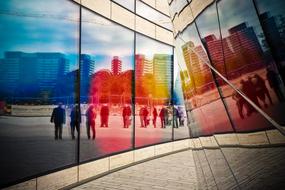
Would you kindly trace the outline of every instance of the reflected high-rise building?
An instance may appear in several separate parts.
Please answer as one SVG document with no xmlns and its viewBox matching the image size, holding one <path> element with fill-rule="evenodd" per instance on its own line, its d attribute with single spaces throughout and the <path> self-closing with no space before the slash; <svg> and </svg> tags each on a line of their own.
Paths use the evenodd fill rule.
<svg viewBox="0 0 285 190">
<path fill-rule="evenodd" d="M 280 31 L 279 30 L 276 22 L 276 18 L 270 15 L 269 12 L 266 12 L 260 15 L 261 21 L 261 23 L 264 29 L 264 33 L 267 39 L 268 39 L 268 43 L 270 43 L 270 47 L 271 47 L 273 52 L 275 55 L 275 60 L 277 57 L 277 61 L 285 61 L 285 45 L 281 39 Z"/>
<path fill-rule="evenodd" d="M 119 75 L 122 71 L 122 62 L 119 58 L 118 56 L 114 56 L 112 62 L 111 68 L 113 75 Z"/>
<path fill-rule="evenodd" d="M 208 49 L 209 55 L 211 59 L 213 66 L 223 75 L 227 74 L 226 73 L 224 65 L 223 54 L 222 49 L 223 51 L 222 44 L 222 43 L 220 39 L 217 39 L 215 35 L 213 34 L 207 36 L 203 39 L 202 40 L 205 44 Z"/>
<path fill-rule="evenodd" d="M 0 70 L 1 72 L 0 80 L 1 86 L 1 92 L 8 93 L 7 90 L 8 88 L 9 93 L 15 94 L 15 91 L 17 91 L 17 96 L 28 96 L 44 94 L 49 94 L 53 91 L 56 86 L 57 81 L 61 79 L 67 71 L 69 66 L 69 62 L 66 58 L 64 54 L 58 53 L 48 53 L 44 52 L 36 53 L 12 52 L 5 52 L 4 57 L 1 62 L 2 62 Z M 3 70 L 6 73 L 2 73 Z"/>
<path fill-rule="evenodd" d="M 207 79 L 210 75 L 210 73 L 207 67 L 209 67 L 203 62 L 208 61 L 207 55 L 201 45 L 197 46 L 195 46 L 193 42 L 190 41 L 185 44 L 182 47 L 183 54 L 184 58 L 190 77 L 191 81 L 191 85 L 195 92 L 200 93 L 202 93 L 201 92 L 200 88 L 207 83 Z"/>
<path fill-rule="evenodd" d="M 169 95 L 171 86 L 171 81 L 172 75 L 171 77 L 172 69 L 172 56 L 167 54 L 154 54 L 153 61 L 153 71 L 154 79 L 156 86 L 155 91 L 156 93 L 155 94 L 160 97 L 165 97 L 165 98 Z"/>
<path fill-rule="evenodd" d="M 234 70 L 238 69 L 244 66 L 247 66 L 245 72 L 247 72 L 257 67 L 254 65 L 258 65 L 262 64 L 262 58 L 263 52 L 261 46 L 259 42 L 256 34 L 252 26 L 248 27 L 246 23 L 242 23 L 240 24 L 235 26 L 229 29 L 228 31 L 230 35 L 226 38 L 223 41 L 225 49 L 225 56 L 227 59 L 226 52 L 228 47 L 235 55 L 235 61 L 234 65 L 229 64 L 229 72 L 234 72 Z"/>
<path fill-rule="evenodd" d="M 80 67 L 80 77 L 81 85 L 80 83 L 81 92 L 81 96 L 87 96 L 88 94 L 89 89 L 90 85 L 90 80 L 92 75 L 94 71 L 95 65 L 95 61 L 91 59 L 91 56 L 86 54 L 82 54 L 81 56 Z"/>
</svg>

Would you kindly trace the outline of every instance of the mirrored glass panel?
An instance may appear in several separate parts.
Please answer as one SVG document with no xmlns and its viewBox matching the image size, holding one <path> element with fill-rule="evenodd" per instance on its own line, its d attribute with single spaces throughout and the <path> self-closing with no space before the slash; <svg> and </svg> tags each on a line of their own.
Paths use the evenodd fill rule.
<svg viewBox="0 0 285 190">
<path fill-rule="evenodd" d="M 159 12 L 153 8 L 138 0 L 136 2 L 136 14 L 137 14 L 148 20 L 149 20 L 161 26 L 170 30 L 172 30 L 172 24 L 170 19 L 171 18 Z"/>
<path fill-rule="evenodd" d="M 284 96 L 284 86 L 274 61 L 269 50 L 268 45 L 264 38 L 264 33 L 262 29 L 253 5 L 252 1 L 247 0 L 241 2 L 237 2 L 233 0 L 223 0 L 218 2 L 218 6 L 221 31 L 221 37 L 224 59 L 224 75 L 227 79 L 244 93 L 252 102 L 280 124 L 284 123 L 284 118 L 282 114 L 285 110 L 283 98 Z M 223 96 L 227 103 L 231 115 L 236 124 L 236 131 L 248 131 L 259 130 L 272 127 L 271 125 L 249 103 L 227 85 L 222 86 Z M 214 42 L 209 39 L 209 44 Z"/>
<path fill-rule="evenodd" d="M 1 1 L 0 32 L 0 103 L 1 107 L 0 124 L 0 148 L 1 152 L 0 161 L 0 186 L 28 177 L 44 173 L 75 164 L 77 160 L 76 142 L 71 139 L 67 113 L 70 106 L 75 104 L 77 78 L 75 72 L 78 68 L 79 30 L 79 5 L 66 0 L 62 1 L 52 0 L 48 1 L 40 0 L 14 0 L 12 1 Z"/>
<path fill-rule="evenodd" d="M 97 15 L 90 11 L 82 9 L 82 37 L 80 70 L 81 84 L 81 113 L 82 117 L 81 122 L 80 159 L 82 161 L 101 157 L 109 154 L 126 150 L 132 148 L 132 138 L 133 122 L 132 98 L 132 81 L 134 62 L 134 32 Z"/>
<path fill-rule="evenodd" d="M 172 118 L 171 92 L 173 57 L 173 48 L 169 46 L 139 34 L 136 34 L 135 77 L 135 99 L 136 103 L 135 108 L 135 130 L 136 128 L 135 146 L 138 147 L 159 143 L 171 140 L 172 134 Z"/>
<path fill-rule="evenodd" d="M 213 79 L 211 71 L 207 64 L 210 64 L 207 54 L 200 39 L 194 24 L 192 24 L 186 28 L 186 29 L 176 40 L 176 47 L 180 47 L 180 49 L 177 48 L 184 60 L 182 60 L 184 64 L 180 75 L 182 80 L 182 87 L 186 104 L 186 108 L 188 116 L 191 133 L 193 137 L 204 135 L 209 135 L 219 133 L 231 132 L 233 129 L 230 123 L 224 106 L 221 100 L 215 83 Z"/>
</svg>

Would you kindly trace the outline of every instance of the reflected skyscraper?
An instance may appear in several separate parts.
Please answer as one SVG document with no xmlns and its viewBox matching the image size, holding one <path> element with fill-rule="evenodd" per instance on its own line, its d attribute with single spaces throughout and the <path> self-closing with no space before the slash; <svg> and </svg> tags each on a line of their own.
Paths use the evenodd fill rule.
<svg viewBox="0 0 285 190">
<path fill-rule="evenodd" d="M 113 75 L 119 75 L 122 71 L 122 62 L 119 58 L 118 56 L 114 56 L 112 61 L 112 65 L 111 67 Z"/>
</svg>

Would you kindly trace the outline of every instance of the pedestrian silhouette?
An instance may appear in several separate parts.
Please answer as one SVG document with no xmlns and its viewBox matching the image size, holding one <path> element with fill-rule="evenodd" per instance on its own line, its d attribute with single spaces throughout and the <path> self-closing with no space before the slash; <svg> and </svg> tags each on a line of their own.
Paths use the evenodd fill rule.
<svg viewBox="0 0 285 190">
<path fill-rule="evenodd" d="M 103 104 L 101 108 L 100 115 L 101 119 L 101 123 L 100 127 L 104 127 L 108 128 L 109 111 L 109 108 L 107 104 Z"/>
<path fill-rule="evenodd" d="M 273 90 L 279 101 L 280 102 L 284 101 L 284 96 L 281 90 L 280 85 L 281 82 L 279 78 L 277 73 L 270 67 L 268 67 L 267 70 L 267 75 L 266 73 L 267 79 L 269 83 L 270 88 L 273 89 Z"/>
<path fill-rule="evenodd" d="M 156 127 L 156 120 L 158 115 L 156 107 L 154 107 L 153 110 L 153 125 L 155 129 Z"/>
<path fill-rule="evenodd" d="M 87 135 L 88 139 L 90 139 L 90 128 L 92 131 L 92 139 L 94 140 L 96 136 L 95 122 L 96 118 L 96 110 L 94 106 L 95 105 L 90 105 L 86 112 L 86 119 Z"/>
<path fill-rule="evenodd" d="M 54 108 L 51 116 L 50 122 L 53 123 L 54 123 L 55 131 L 55 140 L 60 139 L 62 139 L 62 128 L 64 123 L 65 125 L 66 120 L 65 111 L 62 107 L 62 103 L 60 103 L 59 102 L 58 107 Z"/>
<path fill-rule="evenodd" d="M 122 115 L 123 119 L 124 128 L 129 128 L 130 122 L 131 124 L 130 120 L 131 122 L 130 116 L 131 118 L 131 109 L 129 105 L 125 105 L 123 109 Z"/>
<path fill-rule="evenodd" d="M 265 80 L 257 74 L 255 74 L 252 78 L 252 80 L 257 98 L 263 102 L 264 106 L 264 107 L 268 107 L 268 106 L 266 102 L 266 97 L 267 97 L 271 105 L 273 104 L 271 97 L 267 88 L 265 84 Z"/>
<path fill-rule="evenodd" d="M 81 112 L 79 107 L 80 106 L 76 105 L 72 108 L 70 115 L 70 121 L 71 133 L 72 139 L 75 139 L 75 128 L 79 136 L 80 130 L 81 116 Z"/>
</svg>

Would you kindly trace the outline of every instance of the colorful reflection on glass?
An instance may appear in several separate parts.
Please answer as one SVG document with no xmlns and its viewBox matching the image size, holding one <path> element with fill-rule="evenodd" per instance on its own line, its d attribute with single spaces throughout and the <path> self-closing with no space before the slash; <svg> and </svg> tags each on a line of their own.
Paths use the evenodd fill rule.
<svg viewBox="0 0 285 190">
<path fill-rule="evenodd" d="M 135 96 L 136 109 L 135 113 L 136 117 L 135 122 L 136 131 L 135 146 L 138 147 L 167 141 L 171 140 L 172 133 L 172 113 L 171 98 L 173 57 L 173 51 L 172 47 L 153 40 L 138 34 L 136 36 L 136 54 L 135 58 L 136 62 L 135 69 Z"/>
<path fill-rule="evenodd" d="M 182 81 L 182 87 L 186 104 L 186 108 L 189 116 L 188 118 L 192 136 L 208 135 L 216 133 L 223 133 L 233 131 L 223 104 L 221 100 L 210 70 L 207 64 L 211 64 L 203 47 L 194 24 L 192 24 L 186 28 L 186 29 L 176 40 L 177 46 L 180 47 L 179 52 L 184 59 L 182 63 L 184 63 L 180 74 Z"/>
<path fill-rule="evenodd" d="M 1 12 L 0 20 L 1 24 L 0 37 L 1 44 L 0 49 L 0 101 L 1 107 L 0 126 L 0 148 L 2 153 L 0 159 L 1 164 L 0 175 L 0 186 L 21 179 L 39 174 L 48 171 L 53 170 L 76 163 L 76 141 L 72 141 L 70 134 L 70 128 L 66 113 L 69 106 L 75 103 L 74 98 L 76 94 L 75 87 L 76 76 L 74 72 L 78 67 L 79 15 L 79 6 L 69 1 L 62 1 L 52 0 L 48 1 L 40 0 L 30 0 L 24 1 L 16 0 L 0 2 Z M 53 112 L 57 103 L 62 107 Z"/>
<path fill-rule="evenodd" d="M 80 160 L 84 161 L 104 156 L 108 154 L 126 150 L 132 148 L 132 113 L 132 86 L 133 64 L 134 58 L 133 54 L 134 50 L 134 33 L 129 30 L 111 22 L 83 8 L 82 13 L 82 51 L 80 67 L 81 81 L 81 111 L 82 113 L 80 151 Z"/>
<path fill-rule="evenodd" d="M 285 110 L 283 101 L 284 93 L 284 85 L 277 70 L 276 64 L 272 58 L 270 50 L 266 41 L 252 2 L 250 1 L 244 1 L 237 3 L 236 1 L 228 0 L 226 1 L 219 1 L 218 5 L 221 31 L 221 43 L 223 49 L 224 61 L 224 71 L 223 75 L 232 83 L 237 87 L 259 107 L 275 120 L 280 123 L 284 123 L 284 118 L 282 114 Z M 266 121 L 249 103 L 227 85 L 221 87 L 224 99 L 225 99 L 229 108 L 229 111 L 235 123 L 237 131 L 247 131 L 258 130 L 271 127 L 271 124 Z M 209 37 L 208 46 L 211 53 L 210 43 L 214 43 Z M 240 15 L 234 17 L 231 15 Z"/>
</svg>

